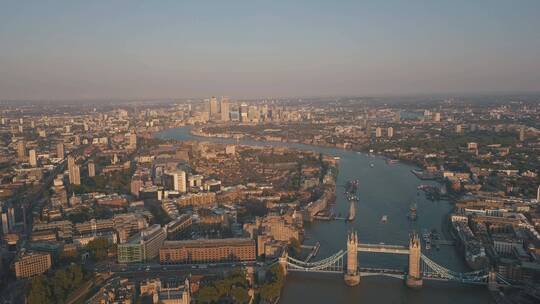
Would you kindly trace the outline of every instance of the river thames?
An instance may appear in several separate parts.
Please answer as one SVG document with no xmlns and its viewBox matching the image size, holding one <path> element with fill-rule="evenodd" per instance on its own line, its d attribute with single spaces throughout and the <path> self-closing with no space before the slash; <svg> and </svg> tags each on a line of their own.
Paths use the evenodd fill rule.
<svg viewBox="0 0 540 304">
<path fill-rule="evenodd" d="M 162 131 L 156 137 L 166 139 L 206 141 L 264 146 L 281 146 L 316 151 L 340 158 L 337 182 L 335 211 L 344 215 L 348 212 L 349 204 L 345 198 L 343 185 L 349 180 L 358 178 L 359 182 L 356 216 L 354 222 L 334 221 L 317 221 L 305 226 L 306 244 L 312 244 L 319 241 L 321 245 L 320 251 L 314 260 L 322 259 L 346 247 L 347 231 L 356 230 L 361 243 L 380 243 L 400 245 L 408 245 L 409 232 L 436 229 L 441 232 L 443 238 L 451 238 L 445 233 L 447 215 L 453 209 L 448 201 L 429 201 L 417 187 L 428 182 L 418 180 L 410 171 L 416 167 L 401 163 L 387 164 L 383 158 L 347 150 L 278 142 L 260 142 L 249 140 L 236 141 L 232 139 L 206 138 L 191 135 L 188 127 Z M 491 297 L 486 286 L 474 286 L 452 283 L 425 281 L 422 289 L 414 290 L 407 288 L 403 281 L 391 278 L 373 277 L 363 278 L 358 286 L 348 287 L 344 284 L 342 276 L 330 274 L 312 274 L 294 273 L 288 275 L 280 302 L 284 304 L 305 303 L 480 303 L 491 303 Z M 452 246 L 441 246 L 440 250 L 422 250 L 424 254 L 439 264 L 455 271 L 467 271 L 467 267 L 459 252 Z M 359 253 L 358 262 L 360 267 L 373 267 L 403 269 L 407 267 L 407 258 L 403 256 L 380 254 Z M 418 218 L 413 224 L 407 218 L 409 206 L 416 201 Z M 388 216 L 388 221 L 382 224 L 380 220 L 383 215 Z"/>
</svg>

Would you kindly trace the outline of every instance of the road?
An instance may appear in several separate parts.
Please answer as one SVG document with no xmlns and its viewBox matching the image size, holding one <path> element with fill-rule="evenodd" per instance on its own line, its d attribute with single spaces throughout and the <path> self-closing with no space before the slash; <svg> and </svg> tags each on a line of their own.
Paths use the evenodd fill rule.
<svg viewBox="0 0 540 304">
<path fill-rule="evenodd" d="M 232 262 L 220 263 L 198 264 L 185 264 L 163 265 L 157 263 L 131 264 L 103 263 L 94 265 L 93 271 L 99 273 L 110 273 L 114 277 L 120 277 L 127 278 L 139 281 L 157 277 L 164 278 L 178 278 L 182 279 L 189 275 L 206 275 L 213 274 L 218 275 L 237 267 L 245 267 L 249 266 L 256 267 L 264 267 L 269 265 L 259 262 L 252 261 L 248 262 Z"/>
</svg>

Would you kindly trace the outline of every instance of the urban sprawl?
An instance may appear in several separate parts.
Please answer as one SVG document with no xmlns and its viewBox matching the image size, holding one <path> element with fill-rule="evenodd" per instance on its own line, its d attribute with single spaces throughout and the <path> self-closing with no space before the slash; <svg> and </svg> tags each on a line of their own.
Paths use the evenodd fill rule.
<svg viewBox="0 0 540 304">
<path fill-rule="evenodd" d="M 319 244 L 305 242 L 304 224 L 315 225 L 317 221 L 355 220 L 353 207 L 348 216 L 334 213 L 338 188 L 336 180 L 340 167 L 340 157 L 276 144 L 280 142 L 352 150 L 386 159 L 389 164 L 401 162 L 417 167 L 410 174 L 428 182 L 417 189 L 433 201 L 450 201 L 455 209 L 446 217 L 450 240 L 472 270 L 490 268 L 518 287 L 504 300 L 540 301 L 540 106 L 536 98 L 524 97 L 416 98 L 326 98 L 243 100 L 217 98 L 147 102 L 96 102 L 92 103 L 0 102 L 0 144 L 1 300 L 23 303 L 160 303 L 273 303 L 279 298 L 286 272 L 277 261 L 285 254 L 307 263 L 318 253 Z M 424 247 L 437 249 L 438 232 L 417 231 Z M 185 130 L 191 140 L 164 139 L 158 135 L 179 128 Z M 417 208 L 412 205 L 409 216 L 414 222 Z M 352 200 L 362 200 L 362 193 L 350 194 Z M 258 141 L 258 145 L 246 145 L 245 140 Z"/>
</svg>

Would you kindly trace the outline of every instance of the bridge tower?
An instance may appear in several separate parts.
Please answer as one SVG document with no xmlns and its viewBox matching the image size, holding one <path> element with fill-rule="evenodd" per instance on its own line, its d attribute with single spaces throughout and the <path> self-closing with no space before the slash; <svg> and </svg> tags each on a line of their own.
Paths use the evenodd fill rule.
<svg viewBox="0 0 540 304">
<path fill-rule="evenodd" d="M 420 240 L 417 234 L 413 233 L 410 240 L 409 245 L 409 270 L 406 279 L 406 286 L 413 288 L 418 288 L 422 287 L 423 283 L 420 267 L 421 263 L 421 247 Z"/>
<path fill-rule="evenodd" d="M 283 254 L 279 257 L 278 262 L 283 271 L 284 276 L 288 275 L 287 274 L 287 266 L 288 254 L 286 250 L 284 250 Z"/>
<path fill-rule="evenodd" d="M 347 241 L 347 268 L 344 277 L 345 283 L 349 286 L 354 286 L 360 284 L 360 275 L 358 271 L 358 259 L 357 261 L 358 240 L 356 232 L 352 231 L 348 236 Z"/>
</svg>

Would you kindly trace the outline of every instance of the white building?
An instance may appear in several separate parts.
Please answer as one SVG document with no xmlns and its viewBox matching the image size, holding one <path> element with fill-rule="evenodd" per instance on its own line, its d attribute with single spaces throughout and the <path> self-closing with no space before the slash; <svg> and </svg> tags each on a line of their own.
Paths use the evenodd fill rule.
<svg viewBox="0 0 540 304">
<path fill-rule="evenodd" d="M 169 189 L 177 191 L 183 193 L 187 192 L 186 179 L 186 172 L 182 170 L 175 170 L 173 171 L 166 171 L 163 176 L 164 185 Z"/>
</svg>

